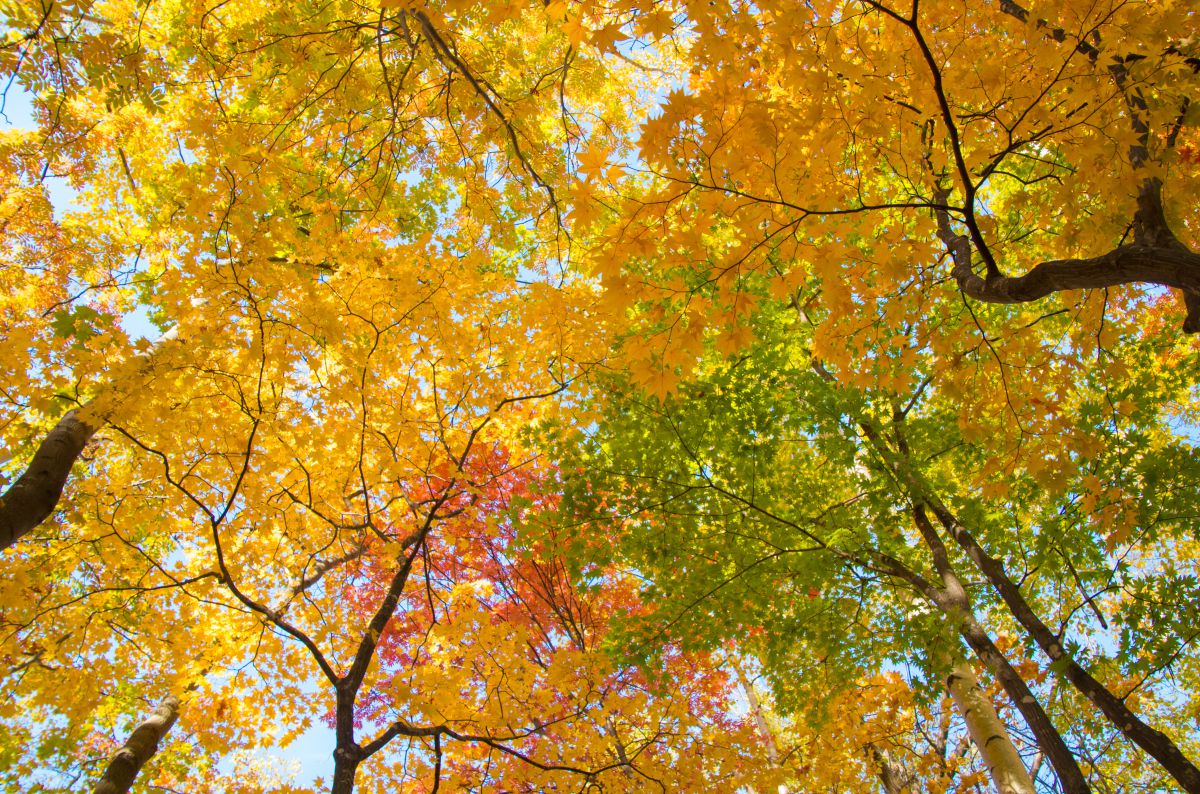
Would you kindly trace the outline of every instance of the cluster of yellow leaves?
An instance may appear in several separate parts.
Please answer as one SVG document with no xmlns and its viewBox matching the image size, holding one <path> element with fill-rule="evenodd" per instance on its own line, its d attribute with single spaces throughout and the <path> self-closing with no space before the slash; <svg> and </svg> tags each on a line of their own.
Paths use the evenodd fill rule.
<svg viewBox="0 0 1200 794">
<path fill-rule="evenodd" d="M 187 693 L 181 728 L 205 753 L 224 758 L 291 740 L 332 704 L 313 695 L 317 671 L 307 650 L 246 604 L 263 604 L 300 631 L 343 673 L 364 638 L 366 618 L 349 592 L 369 605 L 378 585 L 354 558 L 369 540 L 395 561 L 423 508 L 444 493 L 468 501 L 480 492 L 459 476 L 473 444 L 509 444 L 528 423 L 559 410 L 545 399 L 604 356 L 609 329 L 596 321 L 593 288 L 570 271 L 578 249 L 558 221 L 586 222 L 589 184 L 612 184 L 623 176 L 619 138 L 636 120 L 636 101 L 616 91 L 636 69 L 617 55 L 628 30 L 663 39 L 674 25 L 666 7 L 515 3 L 489 8 L 470 3 L 295 6 L 242 0 L 232 3 L 107 4 L 94 10 L 101 35 L 79 42 L 80 75 L 103 65 L 113 52 L 137 53 L 112 79 L 59 83 L 49 65 L 33 88 L 62 95 L 44 136 L 12 141 L 13 187 L 4 209 L 14 251 L 13 283 L 10 317 L 30 330 L 13 355 L 40 375 L 7 395 L 4 408 L 32 424 L 24 403 L 64 382 L 112 423 L 53 531 L 6 561 L 5 642 L 9 666 L 26 670 L 19 689 L 59 717 L 82 727 L 102 709 L 138 711 L 137 693 Z M 520 630 L 496 621 L 477 601 L 454 595 L 450 618 L 429 634 L 428 663 L 388 678 L 388 690 L 412 717 L 468 733 L 529 744 L 544 763 L 600 772 L 610 790 L 640 790 L 649 775 L 682 786 L 709 779 L 735 786 L 758 743 L 733 723 L 706 722 L 689 697 L 653 697 L 644 681 L 621 683 L 601 653 L 563 650 L 544 669 L 531 661 Z M 136 306 L 173 335 L 152 348 L 70 318 L 71 358 L 39 317 L 54 300 L 72 310 L 70 287 L 88 285 L 87 306 L 109 325 Z M 445 787 L 538 778 L 539 768 L 476 740 L 447 749 Z M 430 785 L 432 757 L 419 749 L 373 757 L 365 786 Z M 151 778 L 156 785 L 220 789 L 226 784 L 182 745 L 171 745 Z M 71 168 L 78 208 L 56 222 L 35 171 L 50 154 Z M 561 725 L 537 728 L 557 700 Z M 575 163 L 590 180 L 577 186 L 567 175 Z M 166 74 L 168 91 L 139 93 Z M 275 778 L 246 774 L 245 791 Z M 545 780 L 577 780 L 562 770 Z"/>
<path fill-rule="evenodd" d="M 900 787 L 940 794 L 968 791 L 986 779 L 969 744 L 964 739 L 948 699 L 931 705 L 920 703 L 910 687 L 897 673 L 881 673 L 859 679 L 853 688 L 828 698 L 813 698 L 813 715 L 803 715 L 784 722 L 764 712 L 777 749 L 779 784 L 785 784 L 788 790 L 800 793 L 836 790 L 877 790 L 883 777 Z"/>
<path fill-rule="evenodd" d="M 1026 23 L 991 6 L 972 10 L 937 2 L 921 5 L 914 29 L 907 24 L 909 5 L 896 6 L 894 17 L 860 4 L 828 3 L 798 9 L 773 3 L 688 10 L 696 15 L 686 78 L 662 97 L 660 114 L 643 125 L 640 154 L 650 175 L 642 195 L 618 192 L 607 200 L 618 209 L 593 257 L 613 313 L 625 319 L 633 306 L 657 305 L 667 316 L 636 308 L 637 330 L 625 344 L 636 383 L 663 397 L 689 372 L 704 342 L 729 355 L 754 339 L 748 306 L 763 293 L 796 305 L 798 323 L 812 325 L 813 352 L 843 383 L 903 392 L 926 376 L 955 405 L 964 435 L 987 442 L 1014 467 L 1043 456 L 1042 472 L 1063 467 L 1063 439 L 1072 453 L 1086 452 L 1089 439 L 1072 437 L 1075 387 L 1118 340 L 1142 334 L 1148 304 L 1134 287 L 1062 296 L 1016 311 L 966 303 L 957 293 L 933 208 L 938 187 L 950 190 L 947 202 L 959 208 L 969 175 L 978 227 L 1004 273 L 1020 275 L 1042 260 L 1100 255 L 1118 244 L 1127 229 L 1142 171 L 1134 171 L 1127 155 L 1132 133 L 1125 101 L 1108 68 L 1112 55 L 1137 50 L 1129 78 L 1155 87 L 1144 119 L 1164 140 L 1152 139 L 1152 155 L 1166 164 L 1176 162 L 1164 145 L 1192 72 L 1180 56 L 1159 55 L 1194 40 L 1196 19 L 1177 4 L 1079 4 L 1030 10 Z M 1194 228 L 1194 203 L 1172 201 L 1173 223 Z M 1070 42 L 1099 42 L 1100 56 L 1090 59 Z M 704 304 L 704 329 L 691 322 L 693 301 Z M 997 54 L 983 63 L 969 54 L 983 46 Z M 958 126 L 948 129 L 943 98 Z M 1183 197 L 1195 180 L 1177 179 Z M 1065 32 L 1057 39 L 1040 19 Z"/>
<path fill-rule="evenodd" d="M 4 716 L 19 723 L 23 707 L 51 709 L 73 723 L 134 701 L 117 683 L 196 694 L 188 725 L 215 754 L 276 740 L 261 698 L 304 700 L 307 652 L 246 603 L 269 604 L 343 669 L 363 640 L 366 621 L 342 597 L 379 585 L 350 562 L 371 542 L 394 562 L 428 505 L 447 493 L 468 504 L 484 489 L 459 480 L 475 443 L 516 449 L 527 426 L 571 408 L 549 397 L 603 361 L 616 337 L 635 386 L 665 400 L 708 351 L 735 357 L 755 341 L 757 312 L 766 300 L 788 305 L 811 338 L 811 352 L 842 384 L 904 395 L 928 380 L 935 409 L 953 408 L 962 437 L 991 455 L 967 479 L 988 498 L 1005 498 L 1005 475 L 1027 475 L 1052 493 L 1066 488 L 1098 443 L 1068 419 L 1091 395 L 1080 385 L 1097 369 L 1118 389 L 1132 375 L 1108 350 L 1138 333 L 1149 301 L 1131 290 L 1064 296 L 1019 311 L 965 305 L 950 279 L 934 205 L 978 188 L 974 221 L 1006 271 L 1021 272 L 1035 261 L 1096 253 L 1125 234 L 1136 186 L 1147 172 L 1164 177 L 1180 229 L 1197 227 L 1186 145 L 1135 172 L 1127 104 L 1103 57 L 1091 60 L 1070 43 L 1099 41 L 1106 57 L 1135 42 L 1128 80 L 1147 86 L 1146 123 L 1169 129 L 1189 78 L 1181 64 L 1158 56 L 1199 31 L 1185 3 L 1074 3 L 1031 10 L 1028 21 L 943 0 L 924 1 L 913 24 L 853 3 L 601 2 L 414 3 L 138 2 L 116 0 L 91 6 L 26 2 L 5 6 L 14 30 L 0 57 L 37 99 L 41 130 L 0 137 L 0 365 L 12 375 L 0 404 L 9 471 L 64 409 L 90 400 L 87 416 L 109 418 L 61 517 L 4 563 L 2 657 L 21 683 Z M 495 619 L 476 583 L 458 582 L 447 615 L 421 641 L 430 661 L 386 682 L 409 716 L 483 735 L 521 735 L 550 763 L 603 769 L 607 788 L 638 790 L 619 754 L 637 749 L 642 772 L 661 781 L 717 780 L 734 787 L 754 740 L 697 720 L 684 699 L 650 698 L 595 655 L 563 648 L 548 666 L 530 660 L 523 630 Z M 896 679 L 867 682 L 836 747 L 806 736 L 795 745 L 812 766 L 870 776 L 860 751 L 883 741 L 880 725 L 906 730 L 917 711 Z M 1129 540 L 1138 518 L 1124 491 L 1087 480 L 1079 501 L 1114 549 Z M 479 785 L 485 760 L 519 777 L 519 760 L 477 740 L 462 745 L 453 785 Z M 174 335 L 157 346 L 131 340 L 120 320 L 137 309 Z M 77 206 L 52 209 L 44 174 L 68 177 Z M 429 778 L 429 757 L 377 779 Z M 945 791 L 955 770 L 927 768 L 910 761 Z M 1128 397 L 1111 405 L 1115 424 L 1140 410 Z M 1040 13 L 1064 30 L 1065 45 L 1038 23 Z M 998 53 L 982 62 L 972 55 L 983 40 Z M 543 722 L 552 709 L 564 709 L 561 728 Z"/>
</svg>

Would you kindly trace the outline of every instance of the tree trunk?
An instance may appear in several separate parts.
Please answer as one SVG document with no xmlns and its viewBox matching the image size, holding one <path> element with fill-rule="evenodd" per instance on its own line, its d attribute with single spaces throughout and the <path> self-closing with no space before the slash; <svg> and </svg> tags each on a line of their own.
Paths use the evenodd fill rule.
<svg viewBox="0 0 1200 794">
<path fill-rule="evenodd" d="M 362 760 L 357 753 L 344 751 L 341 747 L 334 752 L 335 765 L 331 788 L 331 794 L 352 794 L 354 787 L 357 768 Z"/>
<path fill-rule="evenodd" d="M 958 659 L 947 678 L 947 688 L 956 706 L 966 723 L 968 731 L 974 743 L 979 750 L 998 794 L 1034 794 L 1033 782 L 1008 734 L 1007 729 L 999 718 L 989 700 L 982 690 L 976 677 L 967 662 Z"/>
<path fill-rule="evenodd" d="M 886 751 L 880 750 L 876 744 L 870 744 L 868 752 L 878 771 L 878 777 L 883 787 L 885 794 L 905 794 L 910 791 L 907 773 L 901 766 L 893 762 L 890 756 Z"/>
<path fill-rule="evenodd" d="M 864 423 L 861 427 L 875 449 L 887 462 L 898 478 L 909 487 L 915 502 L 914 519 L 926 542 L 933 552 L 939 573 L 950 564 L 941 538 L 928 521 L 924 505 L 928 504 L 940 522 L 997 592 L 1017 621 L 1053 661 L 1066 660 L 1065 678 L 1086 697 L 1128 738 L 1156 759 L 1188 794 L 1200 794 L 1200 771 L 1166 735 L 1148 726 L 1117 697 L 1069 657 L 1058 638 L 1040 619 L 1005 572 L 1001 563 L 987 554 L 970 533 L 913 471 L 907 458 L 907 448 L 902 445 L 898 455 L 889 448 L 876 428 Z M 1163 218 L 1158 192 L 1144 187 L 1139 197 L 1142 237 L 1156 241 L 1170 237 Z M 1048 759 L 1058 772 L 1059 767 L 1052 748 L 1043 746 Z M 976 634 L 976 640 L 992 644 L 981 628 Z M 1144 228 L 1164 230 L 1156 236 Z M 1024 688 L 1024 681 L 1013 675 Z M 994 656 L 1004 659 L 996 649 Z"/>
<path fill-rule="evenodd" d="M 977 656 L 990 670 L 1005 691 L 1013 705 L 1020 713 L 1052 766 L 1065 794 L 1090 794 L 1091 790 L 1074 756 L 1026 683 L 995 645 L 989 636 L 973 615 L 961 616 L 960 632 Z"/>
<path fill-rule="evenodd" d="M 140 770 L 156 752 L 160 742 L 176 721 L 180 706 L 179 698 L 168 696 L 155 709 L 153 714 L 135 728 L 126 743 L 114 755 L 92 794 L 126 794 Z"/>
<path fill-rule="evenodd" d="M 917 503 L 913 509 L 914 521 L 933 557 L 935 570 L 943 581 L 943 589 L 932 588 L 925 594 L 953 623 L 980 660 L 989 668 L 1024 719 L 1053 767 L 1065 794 L 1090 794 L 1090 788 L 1074 756 L 1026 683 L 995 645 L 990 636 L 974 615 L 969 596 L 953 568 L 945 545 L 929 521 L 923 504 Z"/>
<path fill-rule="evenodd" d="M 737 660 L 730 657 L 730 661 L 734 669 L 740 684 L 746 696 L 750 712 L 753 716 L 757 727 L 766 746 L 769 762 L 774 769 L 779 767 L 779 755 L 778 746 L 774 735 L 768 723 L 762 706 L 753 685 Z"/>
<path fill-rule="evenodd" d="M 988 555 L 964 526 L 944 507 L 937 505 L 932 508 L 942 524 L 968 555 L 993 586 L 1016 619 L 1048 656 L 1055 662 L 1065 661 L 1064 673 L 1067 680 L 1096 706 L 1119 731 L 1157 760 L 1188 794 L 1200 794 L 1200 771 L 1166 735 L 1146 724 L 1125 705 L 1124 701 L 1112 693 L 1071 658 L 1058 638 L 1038 616 L 1024 598 L 1016 584 L 1008 577 L 1000 562 Z"/>
<path fill-rule="evenodd" d="M 42 442 L 29 465 L 16 481 L 0 498 L 0 551 L 10 547 L 25 534 L 44 521 L 56 507 L 74 462 L 97 430 L 99 423 L 82 419 L 78 408 L 65 414 Z"/>
</svg>

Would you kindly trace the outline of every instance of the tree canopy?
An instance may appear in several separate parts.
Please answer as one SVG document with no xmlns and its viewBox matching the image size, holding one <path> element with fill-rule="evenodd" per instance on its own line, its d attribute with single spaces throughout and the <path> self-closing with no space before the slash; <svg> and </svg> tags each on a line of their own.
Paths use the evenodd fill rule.
<svg viewBox="0 0 1200 794">
<path fill-rule="evenodd" d="M 0 776 L 13 790 L 398 791 L 677 791 L 1200 792 L 1200 654 L 1197 649 L 1200 330 L 1200 15 L 1186 2 L 1127 0 L 1030 5 L 932 0 L 442 2 L 13 0 L 2 4 L 4 103 L 30 102 L 32 122 L 0 128 L 0 433 L 0 675 L 4 675 Z M 329 763 L 318 781 L 293 775 L 286 749 L 311 734 L 328 743 Z"/>
</svg>

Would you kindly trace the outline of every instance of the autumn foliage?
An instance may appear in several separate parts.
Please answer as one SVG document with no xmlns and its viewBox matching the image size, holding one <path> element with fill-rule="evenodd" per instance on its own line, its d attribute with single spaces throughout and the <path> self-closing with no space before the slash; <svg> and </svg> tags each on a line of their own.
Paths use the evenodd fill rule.
<svg viewBox="0 0 1200 794">
<path fill-rule="evenodd" d="M 953 0 L 361 2 L 13 0 L 0 5 L 0 335 L 0 676 L 0 780 L 13 789 L 118 791 L 135 784 L 176 791 L 801 791 L 1200 792 L 1195 605 L 1200 599 L 1195 520 L 1200 310 L 1197 96 L 1200 83 L 1200 15 L 1185 2 L 960 3 Z M 321 743 L 321 769 L 291 757 Z"/>
</svg>

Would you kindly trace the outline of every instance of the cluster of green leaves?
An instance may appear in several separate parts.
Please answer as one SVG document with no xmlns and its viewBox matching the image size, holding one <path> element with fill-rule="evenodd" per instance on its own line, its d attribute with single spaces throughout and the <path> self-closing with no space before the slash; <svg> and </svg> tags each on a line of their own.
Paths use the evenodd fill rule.
<svg viewBox="0 0 1200 794">
<path fill-rule="evenodd" d="M 591 427 L 553 427 L 545 435 L 563 461 L 563 510 L 580 528 L 568 557 L 628 566 L 645 577 L 644 594 L 656 610 L 625 622 L 622 651 L 645 660 L 668 638 L 709 650 L 727 643 L 758 659 L 772 684 L 777 708 L 819 721 L 831 716 L 813 701 L 813 680 L 830 691 L 854 687 L 873 670 L 904 669 L 926 703 L 936 701 L 942 690 L 940 652 L 958 645 L 953 622 L 884 562 L 894 560 L 931 581 L 937 578 L 929 550 L 912 524 L 912 505 L 924 495 L 897 475 L 896 454 L 917 472 L 924 490 L 950 503 L 988 551 L 1003 562 L 1031 604 L 1067 638 L 1067 649 L 1123 696 L 1136 698 L 1159 725 L 1174 725 L 1195 701 L 1184 681 L 1196 655 L 1185 605 L 1194 600 L 1196 520 L 1190 485 L 1200 466 L 1200 451 L 1151 405 L 1189 399 L 1186 377 L 1152 378 L 1165 344 L 1155 337 L 1122 341 L 1111 353 L 1135 371 L 1115 386 L 1105 374 L 1081 380 L 1064 400 L 1078 406 L 1073 431 L 1093 441 L 1086 451 L 1065 456 L 1052 471 L 1030 465 L 1020 472 L 997 466 L 995 442 L 960 422 L 956 395 L 937 378 L 926 377 L 906 391 L 841 384 L 812 353 L 811 321 L 791 303 L 763 299 L 754 314 L 754 341 L 728 356 L 712 334 L 694 374 L 662 399 L 639 390 L 630 376 L 610 375 L 593 384 L 608 406 Z M 1033 662 L 1041 653 L 964 555 L 955 553 L 979 612 L 1065 725 L 1088 707 L 1047 683 L 1062 675 L 1065 663 Z M 1103 751 L 1114 727 L 1089 719 L 1088 731 L 1073 738 L 1098 776 L 1131 762 L 1128 748 Z M 1195 371 L 1195 352 L 1180 357 L 1180 371 Z M 1194 748 L 1196 733 L 1183 729 L 1176 738 Z M 1142 785 L 1162 774 L 1139 766 Z M 1125 399 L 1138 406 L 1122 412 L 1114 406 Z M 1135 384 L 1152 383 L 1150 397 Z M 600 533 L 610 542 L 589 542 Z"/>
</svg>

